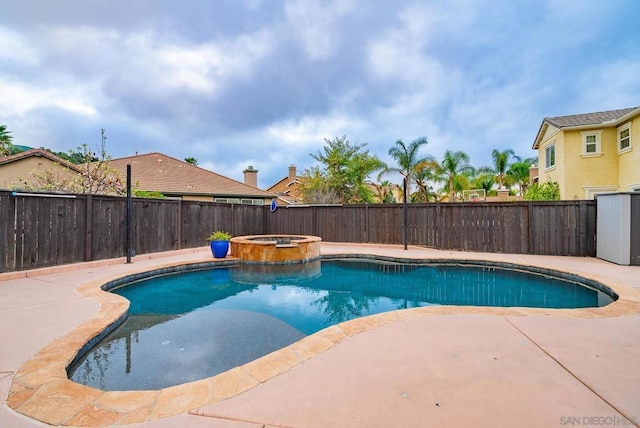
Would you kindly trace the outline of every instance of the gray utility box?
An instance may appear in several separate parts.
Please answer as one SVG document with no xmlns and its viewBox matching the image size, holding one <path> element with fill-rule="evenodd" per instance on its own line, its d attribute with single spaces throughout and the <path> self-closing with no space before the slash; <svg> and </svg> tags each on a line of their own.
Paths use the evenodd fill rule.
<svg viewBox="0 0 640 428">
<path fill-rule="evenodd" d="M 640 192 L 631 192 L 627 193 L 597 194 L 597 228 L 596 241 L 597 248 L 596 257 L 622 265 L 640 265 Z"/>
</svg>

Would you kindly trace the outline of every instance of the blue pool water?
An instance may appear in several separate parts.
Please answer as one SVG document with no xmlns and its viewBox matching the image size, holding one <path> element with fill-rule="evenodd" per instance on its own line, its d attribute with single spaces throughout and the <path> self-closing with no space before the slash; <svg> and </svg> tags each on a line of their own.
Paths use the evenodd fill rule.
<svg viewBox="0 0 640 428">
<path fill-rule="evenodd" d="M 77 382 L 105 390 L 129 390 L 158 389 L 212 376 L 260 357 L 331 325 L 354 318 L 392 310 L 431 305 L 459 305 L 554 308 L 574 308 L 602 306 L 613 301 L 608 295 L 573 282 L 522 272 L 491 267 L 408 265 L 355 260 L 339 260 L 290 265 L 250 265 L 186 272 L 150 278 L 112 290 L 131 301 L 129 317 L 120 327 L 105 337 L 69 369 L 70 378 Z"/>
</svg>

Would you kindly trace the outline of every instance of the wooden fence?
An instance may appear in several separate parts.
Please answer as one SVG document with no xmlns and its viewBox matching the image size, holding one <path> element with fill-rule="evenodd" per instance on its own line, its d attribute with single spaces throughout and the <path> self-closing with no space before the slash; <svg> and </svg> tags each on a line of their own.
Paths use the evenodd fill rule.
<svg viewBox="0 0 640 428">
<path fill-rule="evenodd" d="M 397 244 L 403 244 L 403 209 L 401 204 L 337 206 L 281 207 L 271 213 L 269 207 L 174 200 L 133 199 L 133 246 L 135 253 L 140 254 L 203 246 L 212 230 L 225 230 L 235 235 L 270 234 L 304 234 L 321 236 L 324 241 Z M 407 210 L 409 244 L 436 248 L 486 252 L 586 256 L 595 256 L 596 205 L 594 201 L 560 201 L 553 202 L 464 203 L 446 204 L 410 204 Z M 7 191 L 0 191 L 0 272 L 4 272 L 126 256 L 126 198 L 89 195 L 62 195 L 58 197 L 13 195 Z"/>
</svg>

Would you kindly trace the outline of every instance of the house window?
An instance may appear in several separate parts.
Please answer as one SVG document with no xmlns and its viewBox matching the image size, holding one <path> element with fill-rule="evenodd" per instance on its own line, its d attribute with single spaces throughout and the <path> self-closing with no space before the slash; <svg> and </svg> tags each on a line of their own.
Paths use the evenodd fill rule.
<svg viewBox="0 0 640 428">
<path fill-rule="evenodd" d="M 545 168 L 550 168 L 555 166 L 555 143 L 551 144 L 545 148 Z"/>
<path fill-rule="evenodd" d="M 216 198 L 215 197 L 214 202 L 231 203 L 229 204 L 237 203 L 235 204 L 240 203 L 240 201 L 239 199 L 229 198 Z"/>
<path fill-rule="evenodd" d="M 586 131 L 581 133 L 583 142 L 582 149 L 582 156 L 601 155 L 601 135 L 602 131 Z"/>
<path fill-rule="evenodd" d="M 241 199 L 241 201 L 239 201 L 243 204 L 254 205 L 264 205 L 264 201 L 261 199 Z"/>
<path fill-rule="evenodd" d="M 223 198 L 215 198 L 214 201 L 217 202 L 236 204 L 241 203 L 239 204 L 256 205 L 264 205 L 264 200 L 260 199 L 251 199 Z"/>
<path fill-rule="evenodd" d="M 618 151 L 620 152 L 630 150 L 631 146 L 631 134 L 630 130 L 632 124 L 628 123 L 618 128 Z"/>
<path fill-rule="evenodd" d="M 586 135 L 585 146 L 585 152 L 588 153 L 596 153 L 597 146 L 596 137 L 595 135 L 588 135 L 587 137 Z"/>
</svg>

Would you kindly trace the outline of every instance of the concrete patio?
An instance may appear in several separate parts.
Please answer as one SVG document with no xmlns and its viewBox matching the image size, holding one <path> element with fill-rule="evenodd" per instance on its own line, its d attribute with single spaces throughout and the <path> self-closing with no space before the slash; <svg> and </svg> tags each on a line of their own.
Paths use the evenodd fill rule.
<svg viewBox="0 0 640 428">
<path fill-rule="evenodd" d="M 398 246 L 322 243 L 322 254 L 372 254 L 403 258 L 485 260 L 543 267 L 582 275 L 608 285 L 620 295 L 619 301 L 600 309 L 556 310 L 512 308 L 434 307 L 397 311 L 343 323 L 312 339 L 252 365 L 247 364 L 235 372 L 245 380 L 226 399 L 190 400 L 189 387 L 174 390 L 176 395 L 152 393 L 151 405 L 138 406 L 130 401 L 116 405 L 97 395 L 95 400 L 83 393 L 85 402 L 74 411 L 50 405 L 65 401 L 64 393 L 52 387 L 60 380 L 44 381 L 31 388 L 11 386 L 27 362 L 33 360 L 43 348 L 92 319 L 106 308 L 89 295 L 87 284 L 99 284 L 117 276 L 169 264 L 210 260 L 208 247 L 134 258 L 132 265 L 118 259 L 23 272 L 0 274 L 0 394 L 3 404 L 0 410 L 0 427 L 46 426 L 9 408 L 7 399 L 23 413 L 42 414 L 50 423 L 82 426 L 121 425 L 128 421 L 147 420 L 130 426 L 159 427 L 346 427 L 569 426 L 640 426 L 640 267 L 620 266 L 594 258 L 561 257 L 453 252 L 414 247 L 407 251 Z M 206 394 L 217 394 L 215 381 Z"/>
</svg>

